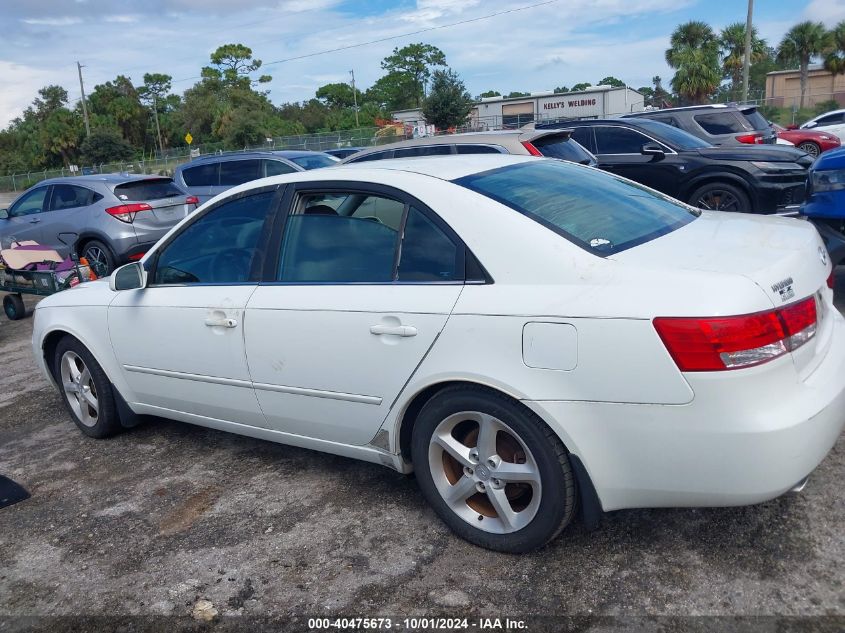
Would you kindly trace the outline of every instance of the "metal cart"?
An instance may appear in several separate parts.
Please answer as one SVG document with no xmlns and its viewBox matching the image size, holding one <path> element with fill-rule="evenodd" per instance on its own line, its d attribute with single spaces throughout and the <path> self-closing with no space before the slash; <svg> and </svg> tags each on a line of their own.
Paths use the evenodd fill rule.
<svg viewBox="0 0 845 633">
<path fill-rule="evenodd" d="M 35 271 L 11 269 L 0 263 L 0 291 L 8 292 L 3 299 L 3 309 L 9 320 L 18 320 L 26 317 L 26 311 L 21 294 L 28 294 L 46 296 L 74 286 L 90 279 L 90 267 L 77 262 L 73 268 L 58 272 L 54 270 L 45 270 Z"/>
</svg>

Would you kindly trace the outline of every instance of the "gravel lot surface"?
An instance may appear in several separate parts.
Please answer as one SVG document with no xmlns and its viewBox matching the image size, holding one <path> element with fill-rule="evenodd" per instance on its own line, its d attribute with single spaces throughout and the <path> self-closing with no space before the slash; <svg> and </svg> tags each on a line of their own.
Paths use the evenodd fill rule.
<svg viewBox="0 0 845 633">
<path fill-rule="evenodd" d="M 0 632 L 28 626 L 14 616 L 187 616 L 162 622 L 193 623 L 188 615 L 216 611 L 218 627 L 259 617 L 345 615 L 580 616 L 815 616 L 805 620 L 759 621 L 753 630 L 845 630 L 845 494 L 845 439 L 841 439 L 801 492 L 748 508 L 615 511 L 594 532 L 572 524 L 554 544 L 532 555 L 510 556 L 479 549 L 453 536 L 424 503 L 413 480 L 382 467 L 158 419 L 105 442 L 85 438 L 70 421 L 57 395 L 36 372 L 29 351 L 31 320 L 0 322 L 0 472 L 25 485 L 33 498 L 0 511 Z M 845 310 L 845 268 L 836 276 L 840 310 Z M 614 621 L 587 620 L 579 630 L 607 630 Z M 700 630 L 732 630 L 726 621 L 718 626 L 703 618 Z M 308 630 L 304 620 L 290 625 L 290 630 Z M 630 625 L 642 631 L 642 620 Z"/>
</svg>

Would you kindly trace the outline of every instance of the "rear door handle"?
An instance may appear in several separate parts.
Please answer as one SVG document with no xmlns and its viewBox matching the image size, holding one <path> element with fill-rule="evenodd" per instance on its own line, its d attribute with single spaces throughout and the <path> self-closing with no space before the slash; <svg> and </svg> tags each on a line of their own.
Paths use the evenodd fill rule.
<svg viewBox="0 0 845 633">
<path fill-rule="evenodd" d="M 403 325 L 395 326 L 379 324 L 380 325 L 374 325 L 370 327 L 370 332 L 375 335 L 392 335 L 404 337 L 410 337 L 418 335 L 416 327 Z"/>
<path fill-rule="evenodd" d="M 236 319 L 232 318 L 207 318 L 205 321 L 205 325 L 209 327 L 214 327 L 235 328 L 238 323 Z"/>
<path fill-rule="evenodd" d="M 29 222 L 33 224 L 36 224 L 40 222 L 40 218 L 34 218 L 29 221 Z"/>
</svg>

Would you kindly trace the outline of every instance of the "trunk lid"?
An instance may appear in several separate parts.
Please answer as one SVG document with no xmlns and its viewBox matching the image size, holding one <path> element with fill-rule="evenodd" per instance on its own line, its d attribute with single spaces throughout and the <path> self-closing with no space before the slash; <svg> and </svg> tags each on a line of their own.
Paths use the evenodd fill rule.
<svg viewBox="0 0 845 633">
<path fill-rule="evenodd" d="M 833 302 L 832 293 L 826 284 L 831 268 L 823 243 L 815 227 L 807 221 L 789 218 L 705 211 L 697 220 L 671 233 L 613 256 L 609 259 L 633 265 L 645 267 L 740 275 L 754 282 L 767 297 L 775 309 L 811 297 L 817 299 L 817 330 L 814 338 L 792 354 L 802 378 L 809 375 L 822 359 L 831 335 Z M 703 314 L 696 316 L 716 316 Z"/>
<path fill-rule="evenodd" d="M 114 189 L 114 194 L 123 203 L 144 203 L 150 206 L 153 210 L 139 212 L 135 217 L 133 223 L 136 233 L 140 236 L 146 233 L 169 229 L 197 208 L 196 204 L 186 202 L 188 196 L 176 186 L 170 178 L 149 178 L 118 184 Z"/>
</svg>

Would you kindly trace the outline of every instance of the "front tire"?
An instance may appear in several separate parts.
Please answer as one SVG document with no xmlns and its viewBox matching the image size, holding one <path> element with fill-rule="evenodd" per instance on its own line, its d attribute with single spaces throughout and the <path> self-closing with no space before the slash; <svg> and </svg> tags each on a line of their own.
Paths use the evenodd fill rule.
<svg viewBox="0 0 845 633">
<path fill-rule="evenodd" d="M 804 151 L 815 158 L 818 157 L 821 152 L 820 146 L 814 142 L 810 141 L 806 141 L 798 145 L 798 149 Z"/>
<path fill-rule="evenodd" d="M 688 203 L 695 207 L 707 210 L 714 210 L 734 212 L 752 212 L 751 205 L 747 194 L 738 187 L 727 183 L 714 182 L 706 184 L 694 191 L 688 199 Z"/>
<path fill-rule="evenodd" d="M 63 401 L 78 428 L 87 436 L 100 439 L 116 435 L 121 429 L 119 418 L 111 384 L 102 368 L 83 344 L 72 337 L 64 337 L 56 347 L 53 362 L 54 377 L 59 385 Z"/>
<path fill-rule="evenodd" d="M 479 546 L 503 552 L 520 553 L 535 550 L 555 538 L 573 518 L 577 500 L 576 483 L 566 450 L 561 441 L 540 418 L 497 392 L 482 388 L 453 387 L 445 389 L 430 400 L 420 412 L 413 431 L 411 450 L 418 482 L 424 496 L 440 517 L 457 535 Z"/>
</svg>

